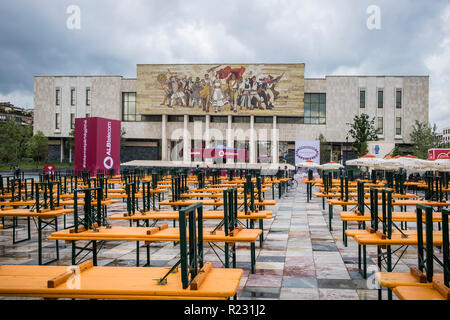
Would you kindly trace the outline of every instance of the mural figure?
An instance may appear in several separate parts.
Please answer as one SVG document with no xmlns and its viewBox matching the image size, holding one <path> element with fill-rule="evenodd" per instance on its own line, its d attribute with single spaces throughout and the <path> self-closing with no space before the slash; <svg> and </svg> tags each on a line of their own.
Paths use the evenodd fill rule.
<svg viewBox="0 0 450 320">
<path fill-rule="evenodd" d="M 193 109 L 197 104 L 200 108 L 202 103 L 200 92 L 201 91 L 203 87 L 202 82 L 201 82 L 199 77 L 196 77 L 195 83 L 194 81 L 192 84 L 192 89 L 191 87 L 192 95 L 192 105 Z"/>
</svg>

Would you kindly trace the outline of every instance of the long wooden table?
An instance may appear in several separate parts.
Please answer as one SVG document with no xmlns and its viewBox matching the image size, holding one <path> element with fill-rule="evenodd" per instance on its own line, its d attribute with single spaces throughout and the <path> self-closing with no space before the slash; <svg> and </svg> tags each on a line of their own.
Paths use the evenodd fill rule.
<svg viewBox="0 0 450 320">
<path fill-rule="evenodd" d="M 64 281 L 53 288 L 48 287 L 49 280 L 61 278 L 68 270 L 68 266 L 44 266 L 22 265 L 2 265 L 0 269 L 0 296 L 21 297 L 66 298 L 97 299 L 147 299 L 151 300 L 162 299 L 166 300 L 191 299 L 228 299 L 236 294 L 243 273 L 243 269 L 212 268 L 205 276 L 199 287 L 195 290 L 191 287 L 183 289 L 180 273 L 171 273 L 167 278 L 167 284 L 161 285 L 152 279 L 160 279 L 168 272 L 167 268 L 152 267 L 148 268 L 130 267 L 105 267 L 95 266 L 79 272 L 79 281 Z"/>
<path fill-rule="evenodd" d="M 163 241 L 174 242 L 180 241 L 180 232 L 179 228 L 168 228 L 166 225 L 158 227 L 123 227 L 119 226 L 107 227 L 100 227 L 95 231 L 91 229 L 83 231 L 76 232 L 72 229 L 68 229 L 52 233 L 48 238 L 51 240 L 63 240 L 72 244 L 72 264 L 75 264 L 75 255 L 76 241 L 84 240 L 93 242 L 93 247 L 97 247 L 96 241 L 137 241 L 137 263 L 139 260 L 139 242 L 144 242 L 147 246 L 152 242 L 159 242 Z M 249 243 L 251 248 L 251 271 L 254 272 L 254 266 L 256 258 L 255 249 L 255 243 L 262 232 L 260 229 L 242 229 L 235 233 L 226 236 L 224 230 L 217 230 L 213 233 L 211 228 L 203 228 L 203 242 L 212 243 L 217 243 L 217 242 L 229 244 L 244 243 Z M 92 251 L 95 265 L 97 258 L 97 252 L 94 248 Z M 149 256 L 150 252 L 147 249 L 147 263 L 150 263 Z"/>
</svg>

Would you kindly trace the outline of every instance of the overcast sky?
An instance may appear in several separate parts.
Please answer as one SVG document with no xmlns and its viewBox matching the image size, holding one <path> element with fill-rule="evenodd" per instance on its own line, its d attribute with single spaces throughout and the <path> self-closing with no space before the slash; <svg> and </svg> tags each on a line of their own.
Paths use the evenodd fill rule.
<svg viewBox="0 0 450 320">
<path fill-rule="evenodd" d="M 33 107 L 33 75 L 120 75 L 136 78 L 136 64 L 153 63 L 301 63 L 305 62 L 305 77 L 322 77 L 328 75 L 430 75 L 430 122 L 438 125 L 439 130 L 450 125 L 450 4 L 448 0 L 418 1 L 363 1 L 359 0 L 347 1 L 282 1 L 213 1 L 177 0 L 153 1 L 112 1 L 15 0 L 0 2 L 0 101 L 9 101 L 18 106 Z M 381 29 L 371 29 L 367 27 L 368 14 L 367 9 L 371 4 L 380 7 Z M 67 7 L 77 5 L 80 9 L 80 29 L 69 29 Z"/>
</svg>

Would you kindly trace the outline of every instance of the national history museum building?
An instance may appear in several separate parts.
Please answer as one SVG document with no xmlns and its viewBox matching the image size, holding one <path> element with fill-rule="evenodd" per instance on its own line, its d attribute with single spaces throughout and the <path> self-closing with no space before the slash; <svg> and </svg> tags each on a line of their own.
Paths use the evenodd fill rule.
<svg viewBox="0 0 450 320">
<path fill-rule="evenodd" d="M 295 142 L 301 140 L 318 140 L 321 134 L 330 147 L 323 159 L 337 161 L 353 157 L 347 133 L 355 115 L 365 113 L 375 118 L 380 140 L 403 146 L 410 144 L 410 136 L 415 120 L 428 122 L 429 104 L 429 76 L 341 76 L 333 75 L 322 78 L 304 78 L 306 64 L 138 64 L 136 73 L 138 78 L 130 79 L 119 76 L 35 76 L 34 81 L 34 132 L 40 130 L 48 137 L 49 149 L 49 161 L 69 161 L 74 159 L 67 142 L 75 125 L 75 118 L 98 117 L 121 120 L 123 134 L 121 158 L 122 163 L 132 160 L 172 160 L 215 162 L 280 163 L 294 163 Z"/>
</svg>

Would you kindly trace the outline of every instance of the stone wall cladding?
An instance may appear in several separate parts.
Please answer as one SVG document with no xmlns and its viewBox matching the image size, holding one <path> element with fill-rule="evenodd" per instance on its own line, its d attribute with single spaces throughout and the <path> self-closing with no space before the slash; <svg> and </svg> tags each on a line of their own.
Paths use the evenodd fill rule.
<svg viewBox="0 0 450 320">
<path fill-rule="evenodd" d="M 158 147 L 144 147 L 130 146 L 126 146 L 121 148 L 121 163 L 122 163 L 135 160 L 158 160 Z"/>
</svg>

